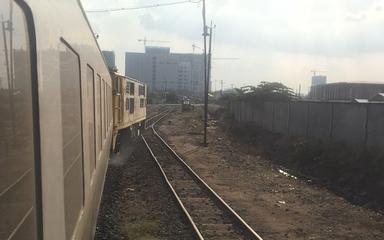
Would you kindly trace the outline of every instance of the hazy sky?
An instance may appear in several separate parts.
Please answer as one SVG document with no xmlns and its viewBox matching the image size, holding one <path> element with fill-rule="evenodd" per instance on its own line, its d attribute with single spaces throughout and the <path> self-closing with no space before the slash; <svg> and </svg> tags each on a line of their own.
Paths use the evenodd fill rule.
<svg viewBox="0 0 384 240">
<path fill-rule="evenodd" d="M 256 85 L 261 81 L 279 81 L 295 89 L 301 84 L 304 92 L 310 86 L 311 70 L 321 70 L 327 75 L 330 82 L 347 81 L 384 82 L 384 71 L 382 71 L 384 62 L 384 0 L 207 0 L 207 20 L 213 20 L 216 25 L 214 40 L 214 57 L 224 57 L 239 58 L 239 60 L 217 60 L 213 62 L 212 81 L 224 80 L 226 88 L 233 84 L 237 87 L 245 85 Z M 192 43 L 202 47 L 202 32 L 201 3 L 196 4 L 189 3 L 180 5 L 140 10 L 108 13 L 89 13 L 88 16 L 95 32 L 100 35 L 99 42 L 103 50 L 115 50 L 117 57 L 117 66 L 124 74 L 124 51 L 143 51 L 143 44 L 137 40 L 145 37 L 156 40 L 170 41 L 170 43 L 155 44 L 161 46 L 170 46 L 172 52 L 192 52 Z M 177 0 L 82 0 L 85 10 L 92 9 L 141 6 L 159 3 L 173 2 Z"/>
</svg>

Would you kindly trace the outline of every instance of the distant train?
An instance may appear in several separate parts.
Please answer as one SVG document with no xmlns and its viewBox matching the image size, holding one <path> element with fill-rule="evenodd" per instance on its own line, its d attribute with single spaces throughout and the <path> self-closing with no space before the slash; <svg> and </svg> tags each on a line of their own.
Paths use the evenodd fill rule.
<svg viewBox="0 0 384 240">
<path fill-rule="evenodd" d="M 124 128 L 139 129 L 146 117 L 146 88 L 143 84 L 109 72 L 79 0 L 36 1 L 32 0 L 1 0 L 0 6 L 0 86 L 0 239 L 44 239 L 48 240 L 85 239 L 93 239 L 97 217 L 112 141 L 116 141 L 118 131 Z"/>
<path fill-rule="evenodd" d="M 112 151 L 116 151 L 118 143 L 119 131 L 126 129 L 128 130 L 132 136 L 137 136 L 144 130 L 146 117 L 146 104 L 147 88 L 145 84 L 134 79 L 123 76 L 112 72 L 113 90 L 113 106 L 114 112 L 113 117 L 114 121 L 114 125 L 112 141 Z"/>
</svg>

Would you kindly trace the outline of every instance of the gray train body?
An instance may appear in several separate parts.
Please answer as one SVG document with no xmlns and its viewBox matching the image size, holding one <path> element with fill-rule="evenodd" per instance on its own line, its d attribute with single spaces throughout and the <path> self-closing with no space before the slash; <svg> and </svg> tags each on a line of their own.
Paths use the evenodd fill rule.
<svg viewBox="0 0 384 240">
<path fill-rule="evenodd" d="M 98 211 L 108 162 L 113 130 L 112 80 L 97 43 L 80 3 L 78 0 L 57 0 L 53 1 L 41 0 L 1 0 L 0 5 L 1 27 L 0 58 L 0 239 L 45 239 L 49 240 L 80 239 L 93 239 Z"/>
</svg>

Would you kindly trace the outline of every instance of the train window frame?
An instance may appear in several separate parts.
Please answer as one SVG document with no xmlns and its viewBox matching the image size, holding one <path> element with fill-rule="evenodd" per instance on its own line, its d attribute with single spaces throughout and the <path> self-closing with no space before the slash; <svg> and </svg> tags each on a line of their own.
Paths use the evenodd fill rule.
<svg viewBox="0 0 384 240">
<path fill-rule="evenodd" d="M 145 85 L 139 85 L 139 96 L 144 96 L 145 98 Z"/>
<path fill-rule="evenodd" d="M 126 81 L 126 85 L 125 90 L 126 94 L 130 94 L 130 82 L 128 81 Z"/>
<path fill-rule="evenodd" d="M 30 100 L 32 112 L 31 116 L 32 132 L 31 136 L 32 136 L 33 162 L 32 164 L 34 169 L 33 171 L 34 193 L 34 197 L 35 227 L 34 225 L 36 239 L 43 239 L 43 217 L 42 213 L 43 209 L 42 201 L 42 186 L 41 163 L 40 123 L 39 108 L 38 78 L 37 69 L 37 60 L 36 37 L 33 15 L 30 8 L 25 2 L 17 0 L 11 0 L 10 2 L 14 8 L 19 8 L 15 12 L 19 9 L 23 19 L 24 31 L 26 38 L 26 43 L 28 46 L 28 54 L 27 58 L 29 62 L 29 68 L 27 72 L 31 77 L 27 80 L 30 84 L 30 88 L 28 92 L 31 94 Z"/>
<path fill-rule="evenodd" d="M 100 119 L 101 111 L 101 90 L 99 86 L 100 86 L 101 82 L 101 77 L 99 73 L 96 74 L 95 82 L 94 86 L 95 96 L 94 94 L 95 100 L 95 133 L 96 149 L 95 147 L 96 153 L 96 162 L 101 159 L 102 149 L 102 140 L 100 136 L 102 135 L 101 128 L 101 117 Z M 96 91 L 98 91 L 98 97 L 97 99 Z"/>
<path fill-rule="evenodd" d="M 129 112 L 130 114 L 134 114 L 135 110 L 135 98 L 129 98 Z"/>
<path fill-rule="evenodd" d="M 105 127 L 106 129 L 105 116 L 105 86 L 104 88 L 105 82 L 104 80 L 103 77 L 100 85 L 101 93 L 101 112 L 102 125 L 101 123 L 102 131 L 102 145 L 104 148 L 104 142 L 106 138 L 106 132 Z"/>
<path fill-rule="evenodd" d="M 130 90 L 129 94 L 131 95 L 135 95 L 135 83 L 131 82 L 128 84 L 130 85 L 129 90 Z"/>
<path fill-rule="evenodd" d="M 82 200 L 81 207 L 78 213 L 77 220 L 81 217 L 82 213 L 84 210 L 86 197 L 85 190 L 85 167 L 84 144 L 84 128 L 83 121 L 84 117 L 83 106 L 83 94 L 82 73 L 81 60 L 80 56 L 76 50 L 62 37 L 61 36 L 60 40 L 63 46 L 65 47 L 73 53 L 76 57 L 77 64 L 78 68 L 79 89 L 80 105 L 80 132 L 81 138 L 80 136 L 81 146 L 81 155 L 82 159 L 81 163 L 82 191 Z M 75 227 L 72 232 L 72 235 L 75 230 Z"/>
<path fill-rule="evenodd" d="M 104 109 L 103 113 L 104 117 L 104 140 L 106 140 L 107 136 L 108 127 L 107 118 L 107 109 L 108 105 L 107 98 L 107 90 L 106 86 L 107 84 L 105 80 L 103 78 L 103 85 L 104 101 Z"/>
<path fill-rule="evenodd" d="M 89 164 L 91 164 L 93 165 L 90 165 L 90 176 L 91 182 L 92 184 L 93 175 L 95 174 L 96 168 L 97 157 L 96 146 L 96 120 L 96 116 L 95 109 L 96 111 L 95 92 L 95 80 L 96 82 L 95 73 L 95 69 L 89 64 L 87 64 L 87 70 L 86 74 L 87 84 L 87 93 L 88 91 L 88 84 L 90 79 L 88 79 L 88 70 L 90 69 L 92 72 L 92 80 L 89 82 L 91 82 L 93 87 L 92 90 L 93 98 L 92 96 L 93 112 L 91 118 L 93 118 L 93 144 L 93 151 L 94 157 L 95 158 L 91 159 L 91 155 Z M 87 99 L 87 103 L 89 104 L 88 101 L 88 97 Z"/>
<path fill-rule="evenodd" d="M 146 99 L 142 98 L 140 100 L 140 108 L 144 108 L 145 106 L 145 100 Z"/>
</svg>

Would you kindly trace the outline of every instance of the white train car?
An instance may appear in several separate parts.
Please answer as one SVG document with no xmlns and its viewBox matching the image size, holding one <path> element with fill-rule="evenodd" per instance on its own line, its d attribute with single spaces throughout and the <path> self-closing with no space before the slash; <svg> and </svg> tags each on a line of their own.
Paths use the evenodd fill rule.
<svg viewBox="0 0 384 240">
<path fill-rule="evenodd" d="M 112 104 L 112 83 L 110 75 L 79 0 L 57 0 L 53 1 L 25 0 L 0 0 L 0 31 L 0 160 L 0 239 L 44 239 L 48 240 L 93 239 L 96 221 L 109 155 L 113 127 Z"/>
<path fill-rule="evenodd" d="M 120 131 L 128 129 L 131 135 L 136 136 L 140 134 L 140 131 L 143 131 L 145 126 L 147 98 L 147 88 L 145 84 L 141 82 L 134 79 L 123 76 L 116 73 L 111 73 L 112 77 L 113 87 L 113 114 L 114 124 L 112 146 L 112 150 L 115 152 L 118 144 L 118 136 Z"/>
</svg>

